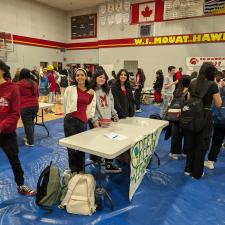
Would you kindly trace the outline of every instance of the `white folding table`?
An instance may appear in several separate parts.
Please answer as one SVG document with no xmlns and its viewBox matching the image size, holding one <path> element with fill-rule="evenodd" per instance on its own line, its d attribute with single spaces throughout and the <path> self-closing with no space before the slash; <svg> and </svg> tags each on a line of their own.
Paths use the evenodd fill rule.
<svg viewBox="0 0 225 225">
<path fill-rule="evenodd" d="M 39 103 L 39 110 L 41 110 L 41 115 L 38 115 L 37 113 L 36 118 L 35 125 L 41 126 L 45 128 L 47 132 L 47 133 L 49 137 L 49 131 L 47 127 L 44 122 L 44 109 L 52 108 L 54 105 L 55 104 L 47 103 Z M 41 118 L 41 123 L 38 123 L 38 118 Z"/>
<path fill-rule="evenodd" d="M 131 118 L 123 119 L 116 123 L 114 123 L 108 128 L 97 128 L 93 129 L 59 140 L 59 144 L 62 146 L 77 150 L 104 158 L 109 159 L 113 159 L 130 149 L 132 144 L 134 144 L 138 139 L 155 131 L 158 129 L 162 129 L 169 125 L 167 121 L 136 117 Z M 127 137 L 127 139 L 120 141 L 113 140 L 103 135 L 112 132 L 117 133 Z M 107 197 L 111 200 L 110 196 L 108 194 L 104 189 L 101 184 L 101 164 L 100 166 L 101 161 L 99 160 L 99 183 L 100 188 L 104 190 Z"/>
</svg>

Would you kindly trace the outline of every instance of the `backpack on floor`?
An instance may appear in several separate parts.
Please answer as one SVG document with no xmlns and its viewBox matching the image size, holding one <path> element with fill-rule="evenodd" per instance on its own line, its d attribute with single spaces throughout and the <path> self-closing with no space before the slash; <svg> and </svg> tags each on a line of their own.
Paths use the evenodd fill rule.
<svg viewBox="0 0 225 225">
<path fill-rule="evenodd" d="M 68 184 L 68 190 L 66 195 L 64 199 L 61 204 L 62 207 L 65 207 L 68 213 L 76 214 L 81 215 L 91 215 L 95 212 L 96 208 L 95 201 L 95 193 L 96 183 L 94 177 L 90 174 L 75 174 L 70 180 Z"/>
<path fill-rule="evenodd" d="M 162 120 L 162 119 L 160 115 L 156 113 L 152 114 L 148 117 L 151 119 L 153 119 Z"/>
<path fill-rule="evenodd" d="M 180 123 L 181 128 L 191 131 L 196 132 L 200 132 L 203 128 L 205 124 L 205 113 L 203 101 L 202 101 L 204 97 L 208 91 L 211 86 L 212 82 L 208 82 L 208 83 L 207 87 L 204 87 L 201 92 L 199 96 L 195 95 L 191 96 L 187 101 L 186 100 L 181 110 Z"/>
<path fill-rule="evenodd" d="M 61 193 L 61 181 L 59 169 L 55 166 L 50 163 L 50 165 L 45 168 L 41 174 L 38 180 L 37 186 L 36 203 L 38 205 L 42 207 L 51 207 L 59 202 Z"/>
</svg>

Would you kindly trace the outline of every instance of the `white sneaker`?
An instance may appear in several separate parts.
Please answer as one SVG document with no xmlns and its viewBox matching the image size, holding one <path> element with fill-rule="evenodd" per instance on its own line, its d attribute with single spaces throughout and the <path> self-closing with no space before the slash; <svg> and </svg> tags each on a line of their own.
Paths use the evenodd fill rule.
<svg viewBox="0 0 225 225">
<path fill-rule="evenodd" d="M 204 161 L 204 166 L 208 168 L 209 169 L 213 170 L 215 168 L 214 165 L 214 161 L 212 161 L 206 160 L 208 161 Z"/>
<path fill-rule="evenodd" d="M 25 145 L 29 147 L 33 147 L 34 145 L 35 144 L 31 144 L 31 145 L 27 143 L 29 142 L 25 141 Z"/>
<path fill-rule="evenodd" d="M 137 113 L 141 113 L 143 111 L 140 109 L 135 111 Z"/>
<path fill-rule="evenodd" d="M 189 176 L 192 174 L 189 172 L 184 172 L 184 175 Z"/>
<path fill-rule="evenodd" d="M 178 160 L 179 159 L 178 154 L 175 154 L 169 153 L 169 157 L 170 157 L 175 160 Z"/>
</svg>

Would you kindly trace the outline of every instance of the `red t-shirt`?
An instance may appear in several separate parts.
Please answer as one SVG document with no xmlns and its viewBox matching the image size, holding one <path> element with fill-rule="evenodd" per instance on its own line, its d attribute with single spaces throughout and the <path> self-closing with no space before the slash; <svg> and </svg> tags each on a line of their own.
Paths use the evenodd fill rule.
<svg viewBox="0 0 225 225">
<path fill-rule="evenodd" d="M 83 91 L 79 88 L 77 88 L 78 99 L 77 100 L 77 111 L 72 113 L 71 112 L 71 116 L 76 118 L 86 123 L 87 121 L 87 116 L 86 111 L 87 107 L 91 102 L 93 98 L 93 95 L 92 95 L 88 93 L 86 92 L 88 91 Z"/>
<path fill-rule="evenodd" d="M 180 81 L 182 78 L 182 73 L 183 72 L 179 71 L 177 72 L 176 73 L 176 80 Z"/>
<path fill-rule="evenodd" d="M 127 95 L 127 91 L 125 87 L 123 90 L 122 88 L 123 95 L 126 96 Z"/>
</svg>

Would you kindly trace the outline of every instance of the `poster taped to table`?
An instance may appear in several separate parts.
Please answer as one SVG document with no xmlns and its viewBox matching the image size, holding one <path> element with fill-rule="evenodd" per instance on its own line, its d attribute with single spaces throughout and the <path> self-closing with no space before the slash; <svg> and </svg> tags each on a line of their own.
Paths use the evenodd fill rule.
<svg viewBox="0 0 225 225">
<path fill-rule="evenodd" d="M 135 192 L 138 188 L 146 172 L 146 170 L 148 166 L 153 154 L 156 149 L 161 131 L 161 129 L 159 129 L 149 134 L 144 136 L 140 139 L 133 145 L 132 144 L 130 152 L 131 156 L 130 168 L 131 168 L 130 178 L 129 197 L 130 201 L 131 201 Z"/>
</svg>

